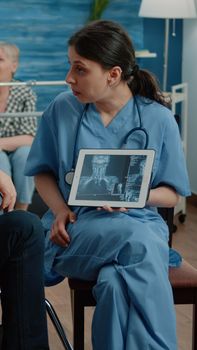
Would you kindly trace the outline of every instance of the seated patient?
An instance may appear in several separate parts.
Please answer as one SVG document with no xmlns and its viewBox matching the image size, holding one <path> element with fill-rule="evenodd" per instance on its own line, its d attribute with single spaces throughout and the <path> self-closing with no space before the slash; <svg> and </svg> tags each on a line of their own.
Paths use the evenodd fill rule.
<svg viewBox="0 0 197 350">
<path fill-rule="evenodd" d="M 9 117 L 5 116 L 0 116 L 0 169 L 2 170 L 12 177 L 16 189 L 17 195 L 15 209 L 27 210 L 28 206 L 31 201 L 34 189 L 34 181 L 32 177 L 27 177 L 23 175 L 25 163 L 29 152 L 30 147 L 36 132 L 37 126 L 37 117 L 27 117 L 25 114 L 21 117 L 13 116 Z M 26 86 L 0 86 L 0 113 L 9 112 L 31 112 L 35 111 L 36 96 L 30 88 Z M 19 50 L 16 46 L 4 42 L 0 42 L 0 82 L 11 82 L 15 81 L 13 78 L 18 66 L 19 54 Z"/>
<path fill-rule="evenodd" d="M 41 223 L 37 217 L 33 214 L 22 211 L 11 211 L 14 205 L 16 197 L 16 192 L 10 177 L 6 174 L 0 171 L 0 192 L 2 195 L 0 209 L 6 211 L 0 218 L 0 285 L 1 293 L 2 315 L 3 331 L 2 350 L 45 350 L 49 349 L 48 342 L 46 317 L 44 297 L 43 268 L 43 263 L 44 237 Z"/>
</svg>

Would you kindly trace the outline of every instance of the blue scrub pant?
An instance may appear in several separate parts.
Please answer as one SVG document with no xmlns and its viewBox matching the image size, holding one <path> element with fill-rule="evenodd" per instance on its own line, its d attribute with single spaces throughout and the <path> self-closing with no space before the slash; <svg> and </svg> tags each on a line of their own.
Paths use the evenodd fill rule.
<svg viewBox="0 0 197 350">
<path fill-rule="evenodd" d="M 30 150 L 30 146 L 24 146 L 17 148 L 14 152 L 10 152 L 0 151 L 0 169 L 6 173 L 11 176 L 16 189 L 17 195 L 17 201 L 26 204 L 30 204 L 31 202 L 35 186 L 34 185 L 34 181 L 33 177 L 29 177 L 24 175 L 24 170 L 27 158 Z"/>
<path fill-rule="evenodd" d="M 49 350 L 48 344 L 47 327 L 44 292 L 43 270 L 44 248 L 44 236 L 42 226 L 40 220 L 33 214 L 22 211 L 14 211 L 0 215 L 0 280 L 3 328 L 3 339 L 2 350 Z"/>
<path fill-rule="evenodd" d="M 175 313 L 172 292 L 168 277 L 169 252 L 168 241 L 168 233 L 165 223 L 155 216 L 150 219 L 133 217 L 124 213 L 106 213 L 95 211 L 80 215 L 75 223 L 67 225 L 71 240 L 69 247 L 58 251 L 52 268 L 61 275 L 86 279 L 98 279 L 93 291 L 97 304 L 93 318 L 92 333 L 93 350 L 177 350 Z"/>
</svg>

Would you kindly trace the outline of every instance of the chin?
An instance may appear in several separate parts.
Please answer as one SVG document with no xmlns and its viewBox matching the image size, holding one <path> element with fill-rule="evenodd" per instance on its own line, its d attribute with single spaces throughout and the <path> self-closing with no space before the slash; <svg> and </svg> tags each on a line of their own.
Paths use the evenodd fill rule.
<svg viewBox="0 0 197 350">
<path fill-rule="evenodd" d="M 83 103 L 90 103 L 93 101 L 89 101 L 91 100 L 86 97 L 81 95 L 77 95 L 76 97 L 78 100 L 79 101 Z"/>
</svg>

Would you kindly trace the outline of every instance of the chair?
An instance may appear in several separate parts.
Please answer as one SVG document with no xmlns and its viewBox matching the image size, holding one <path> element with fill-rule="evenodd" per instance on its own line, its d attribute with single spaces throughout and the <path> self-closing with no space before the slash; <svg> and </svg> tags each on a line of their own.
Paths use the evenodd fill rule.
<svg viewBox="0 0 197 350">
<path fill-rule="evenodd" d="M 197 270 L 184 260 L 183 261 L 181 267 L 169 267 L 169 277 L 172 287 L 174 299 L 174 304 L 193 304 L 193 319 L 192 342 L 192 350 L 197 350 Z M 84 281 L 77 279 L 73 279 L 69 278 L 68 281 L 71 292 L 72 301 L 73 319 L 73 342 L 75 350 L 84 350 L 84 311 L 85 307 L 97 305 L 94 298 L 93 299 L 92 290 L 95 283 L 96 282 Z M 170 235 L 170 239 L 169 244 L 171 247 L 172 239 L 172 233 L 174 229 L 173 224 L 173 209 L 165 208 L 160 208 L 159 211 L 162 216 L 167 223 L 169 227 Z"/>
</svg>

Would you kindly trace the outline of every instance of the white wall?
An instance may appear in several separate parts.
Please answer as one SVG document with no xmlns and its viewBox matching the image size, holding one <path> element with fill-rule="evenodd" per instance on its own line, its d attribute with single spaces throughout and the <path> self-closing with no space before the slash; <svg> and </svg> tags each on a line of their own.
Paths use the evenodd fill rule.
<svg viewBox="0 0 197 350">
<path fill-rule="evenodd" d="M 191 189 L 193 193 L 197 194 L 197 17 L 196 19 L 184 20 L 183 39 L 183 53 L 182 74 L 182 78 L 183 82 L 188 82 L 188 136 L 187 157 L 187 161 L 190 180 L 191 185 Z"/>
</svg>

